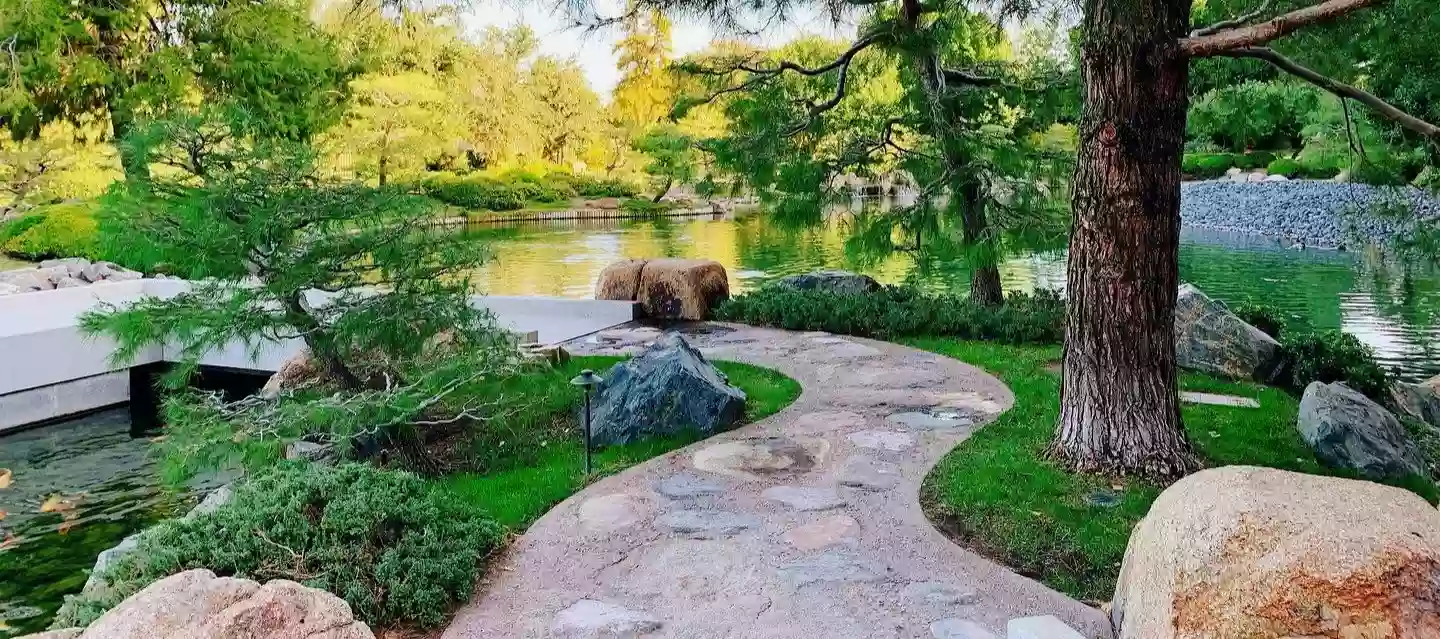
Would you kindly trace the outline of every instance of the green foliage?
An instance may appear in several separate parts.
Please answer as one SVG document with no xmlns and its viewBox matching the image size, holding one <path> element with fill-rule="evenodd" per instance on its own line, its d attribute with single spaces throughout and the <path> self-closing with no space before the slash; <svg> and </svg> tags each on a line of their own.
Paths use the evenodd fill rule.
<svg viewBox="0 0 1440 639">
<path fill-rule="evenodd" d="M 1289 363 L 1286 376 L 1281 385 L 1296 393 L 1302 393 L 1309 384 L 1317 381 L 1327 383 L 1340 382 L 1382 404 L 1389 403 L 1390 377 L 1375 360 L 1373 350 L 1351 334 L 1336 330 L 1285 334 L 1280 344 Z"/>
<path fill-rule="evenodd" d="M 1182 169 L 1183 174 L 1197 179 L 1211 179 L 1223 176 L 1228 170 L 1237 166 L 1236 156 L 1228 153 L 1188 153 L 1183 156 Z"/>
<path fill-rule="evenodd" d="M 520 191 L 508 185 L 489 178 L 457 176 L 450 174 L 441 174 L 426 178 L 422 183 L 422 188 L 425 195 L 445 203 L 463 208 L 502 211 L 516 210 L 524 207 L 525 201 Z"/>
<path fill-rule="evenodd" d="M 1274 160 L 1266 167 L 1268 175 L 1280 175 L 1289 178 L 1294 178 L 1301 174 L 1303 167 L 1294 159 L 1281 157 Z"/>
<path fill-rule="evenodd" d="M 652 128 L 633 143 L 634 149 L 646 155 L 650 160 L 644 171 L 653 178 L 657 201 L 675 184 L 683 185 L 692 183 L 698 178 L 701 155 L 694 140 L 680 131 L 679 127 L 672 125 L 660 125 Z"/>
<path fill-rule="evenodd" d="M 1210 142 L 1232 152 L 1243 152 L 1253 148 L 1268 149 L 1299 148 L 1302 138 L 1302 131 L 1311 112 L 1319 107 L 1319 95 L 1311 85 L 1290 83 L 1249 81 L 1242 84 L 1217 88 L 1203 95 L 1191 105 L 1187 123 L 1187 135 L 1192 140 Z"/>
<path fill-rule="evenodd" d="M 1277 340 L 1281 338 L 1287 326 L 1288 322 L 1283 312 L 1276 307 L 1261 303 L 1247 302 L 1232 306 L 1230 310 L 1239 318 Z"/>
<path fill-rule="evenodd" d="M 503 542 L 503 529 L 479 507 L 436 490 L 412 473 L 378 470 L 365 464 L 343 464 L 336 467 L 291 462 L 237 484 L 233 501 L 212 513 L 163 523 L 144 535 L 138 548 L 105 573 L 113 592 L 108 598 L 71 603 L 78 614 L 56 621 L 57 626 L 85 625 L 127 596 L 168 575 L 203 567 L 219 574 L 259 580 L 290 579 L 343 597 L 358 619 L 377 627 L 405 623 L 434 628 L 443 622 L 451 609 L 469 598 L 483 560 Z"/>
<path fill-rule="evenodd" d="M 722 320 L 801 331 L 820 331 L 886 339 L 920 335 L 944 335 L 1017 344 L 1057 344 L 1063 336 L 1064 303 L 1055 292 L 1040 291 L 1032 295 L 1012 294 L 1000 308 L 988 308 L 953 294 L 929 295 L 908 287 L 888 287 L 873 293 L 846 295 L 817 291 L 800 291 L 777 287 L 769 287 L 732 298 L 717 309 L 717 317 Z"/>
<path fill-rule="evenodd" d="M 1253 151 L 1236 156 L 1236 165 L 1245 170 L 1251 170 L 1265 168 L 1275 159 L 1275 154 L 1264 151 Z"/>
<path fill-rule="evenodd" d="M 71 257 L 82 257 L 90 259 L 102 259 L 97 237 L 98 228 L 91 203 L 68 203 L 40 207 L 0 229 L 0 250 L 11 256 L 34 261 L 45 259 Z"/>
<path fill-rule="evenodd" d="M 618 179 L 611 178 L 599 179 L 586 176 L 572 176 L 569 180 L 570 185 L 574 188 L 581 197 L 594 198 L 614 197 L 618 198 L 633 197 L 638 195 L 638 189 L 631 183 Z"/>
</svg>

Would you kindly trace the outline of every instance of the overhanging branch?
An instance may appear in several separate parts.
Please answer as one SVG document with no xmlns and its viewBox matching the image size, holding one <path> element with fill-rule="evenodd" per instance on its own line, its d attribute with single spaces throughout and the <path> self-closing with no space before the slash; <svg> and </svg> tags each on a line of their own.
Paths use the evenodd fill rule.
<svg viewBox="0 0 1440 639">
<path fill-rule="evenodd" d="M 1440 141 L 1440 127 L 1412 115 L 1368 92 L 1321 74 L 1271 49 L 1262 47 L 1250 47 L 1224 51 L 1220 54 L 1229 57 L 1259 59 L 1319 87 L 1340 97 L 1352 99 L 1369 107 L 1384 117 L 1395 122 L 1412 131 L 1436 141 Z"/>
<path fill-rule="evenodd" d="M 1327 0 L 1317 4 L 1287 13 L 1258 24 L 1235 28 L 1223 28 L 1212 34 L 1193 35 L 1179 40 L 1182 51 L 1188 56 L 1197 57 L 1224 55 L 1226 51 L 1260 46 L 1306 27 L 1331 21 L 1362 9 L 1383 4 L 1390 0 Z"/>
<path fill-rule="evenodd" d="M 1213 35 L 1220 32 L 1244 26 L 1267 12 L 1272 4 L 1271 0 L 1267 0 L 1260 7 L 1253 11 L 1234 18 L 1218 22 L 1209 26 L 1191 31 L 1189 35 L 1191 38 Z"/>
<path fill-rule="evenodd" d="M 999 86 L 1004 83 L 1001 78 L 989 76 L 984 76 L 965 71 L 953 69 L 941 69 L 941 73 L 947 85 L 952 84 L 985 87 Z"/>
</svg>

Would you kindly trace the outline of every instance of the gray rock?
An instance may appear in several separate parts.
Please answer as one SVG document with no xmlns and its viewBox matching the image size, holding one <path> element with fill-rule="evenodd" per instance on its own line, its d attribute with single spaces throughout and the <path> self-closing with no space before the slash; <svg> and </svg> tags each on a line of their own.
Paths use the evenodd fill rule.
<svg viewBox="0 0 1440 639">
<path fill-rule="evenodd" d="M 122 558 L 137 549 L 142 537 L 146 531 L 141 531 L 126 537 L 116 546 L 100 552 L 85 584 L 82 590 L 83 594 L 93 596 L 102 596 L 109 588 L 109 584 L 104 577 L 104 573 Z"/>
<path fill-rule="evenodd" d="M 936 639 L 998 639 L 995 635 L 975 622 L 964 619 L 949 618 L 936 621 L 930 625 L 931 635 Z"/>
<path fill-rule="evenodd" d="M 198 504 L 181 518 L 186 520 L 193 519 L 199 516 L 213 513 L 231 501 L 234 495 L 233 490 L 230 484 L 225 484 L 212 491 Z"/>
<path fill-rule="evenodd" d="M 113 269 L 111 273 L 106 277 L 106 281 L 117 282 L 138 280 L 144 277 L 142 273 L 135 271 L 124 269 Z"/>
<path fill-rule="evenodd" d="M 88 283 L 70 276 L 66 276 L 55 280 L 55 288 L 58 289 L 84 287 L 88 285 Z"/>
<path fill-rule="evenodd" d="M 837 477 L 838 483 L 844 486 L 866 490 L 877 491 L 889 490 L 898 485 L 900 477 L 899 467 L 895 464 L 887 462 L 881 462 L 865 456 L 855 456 L 846 460 L 839 470 Z"/>
<path fill-rule="evenodd" d="M 849 551 L 830 551 L 819 555 L 803 559 L 780 566 L 777 571 L 782 580 L 797 589 L 811 584 L 825 582 L 878 582 L 887 579 L 889 571 L 887 567 L 875 561 L 861 557 Z"/>
<path fill-rule="evenodd" d="M 325 462 L 333 459 L 333 449 L 331 445 L 298 440 L 286 445 L 285 459 L 290 460 L 304 459 L 314 462 Z"/>
<path fill-rule="evenodd" d="M 663 495 L 672 499 L 684 499 L 719 494 L 724 492 L 724 487 L 716 483 L 691 473 L 680 473 L 668 477 L 655 483 L 655 490 Z"/>
<path fill-rule="evenodd" d="M 730 385 L 724 376 L 678 334 L 668 333 L 638 356 L 613 368 L 598 390 L 592 433 L 597 445 L 626 444 L 643 438 L 695 431 L 709 435 L 734 425 L 743 417 L 746 399 L 744 392 Z"/>
<path fill-rule="evenodd" d="M 979 601 L 979 596 L 975 591 L 961 588 L 951 583 L 933 582 L 918 582 L 908 585 L 904 590 L 905 596 L 916 603 L 932 605 L 971 605 Z"/>
<path fill-rule="evenodd" d="M 105 280 L 114 270 L 107 263 L 102 262 L 90 264 L 82 268 L 82 279 L 87 281 L 93 283 Z"/>
<path fill-rule="evenodd" d="M 680 510 L 667 513 L 656 519 L 657 525 L 681 535 L 697 539 L 713 539 L 731 536 L 760 525 L 760 521 L 753 516 L 718 510 Z"/>
<path fill-rule="evenodd" d="M 0 296 L 22 293 L 27 291 L 15 285 L 4 282 L 0 282 Z"/>
<path fill-rule="evenodd" d="M 54 289 L 53 284 L 47 274 L 37 269 L 19 269 L 0 273 L 0 283 L 5 283 L 15 286 L 23 292 Z"/>
<path fill-rule="evenodd" d="M 1367 478 L 1380 479 L 1425 473 L 1425 462 L 1418 449 L 1394 415 L 1362 394 L 1340 383 L 1327 384 L 1315 381 L 1307 387 L 1300 403 L 1297 427 L 1303 438 L 1321 460 L 1331 466 L 1356 470 Z"/>
<path fill-rule="evenodd" d="M 50 268 L 59 266 L 63 267 L 78 266 L 83 267 L 90 264 L 90 260 L 84 258 L 74 257 L 72 258 L 52 259 L 42 260 L 39 265 L 40 268 Z"/>
<path fill-rule="evenodd" d="M 1177 363 L 1180 367 L 1236 379 L 1252 379 L 1263 382 L 1273 381 L 1281 371 L 1283 364 L 1283 354 L 1275 339 L 1237 317 L 1222 304 L 1210 298 L 1193 285 L 1184 284 L 1179 289 L 1175 314 L 1174 333 Z"/>
<path fill-rule="evenodd" d="M 1440 426 L 1440 376 L 1436 376 L 1422 382 L 1414 384 L 1402 382 L 1395 382 L 1391 388 L 1391 394 L 1396 406 L 1402 411 L 1410 416 L 1435 426 Z"/>
<path fill-rule="evenodd" d="M 883 287 L 875 280 L 869 276 L 841 270 L 822 270 L 805 274 L 788 276 L 775 282 L 776 286 L 798 290 L 812 290 L 840 294 L 860 294 L 879 290 Z"/>
<path fill-rule="evenodd" d="M 801 486 L 776 486 L 767 489 L 760 494 L 763 498 L 783 503 L 792 508 L 799 511 L 821 511 L 844 507 L 847 503 L 844 497 L 835 490 L 830 488 Z"/>
<path fill-rule="evenodd" d="M 581 599 L 556 615 L 551 630 L 554 635 L 566 639 L 610 639 L 631 638 L 659 630 L 663 625 L 658 619 L 646 613 L 590 599 Z"/>
</svg>

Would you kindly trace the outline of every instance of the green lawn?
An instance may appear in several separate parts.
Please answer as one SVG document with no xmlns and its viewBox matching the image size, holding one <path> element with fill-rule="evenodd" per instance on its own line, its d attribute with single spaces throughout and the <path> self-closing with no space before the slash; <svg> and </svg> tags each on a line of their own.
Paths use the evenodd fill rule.
<svg viewBox="0 0 1440 639">
<path fill-rule="evenodd" d="M 545 512 L 584 486 L 591 479 L 583 475 L 583 444 L 576 417 L 583 400 L 580 390 L 567 382 L 583 368 L 596 369 L 601 375 L 623 357 L 574 357 L 570 363 L 548 375 L 523 378 L 524 386 L 490 390 L 520 399 L 525 409 L 487 425 L 485 431 L 471 444 L 480 471 L 448 476 L 437 481 L 438 489 L 451 491 L 459 498 L 481 504 L 498 522 L 519 532 Z M 777 371 L 733 362 L 715 361 L 715 365 L 748 395 L 746 422 L 758 421 L 786 407 L 800 395 L 800 384 Z M 608 475 L 698 440 L 698 435 L 650 440 L 602 449 L 594 458 L 596 477 Z"/>
<path fill-rule="evenodd" d="M 1131 530 L 1162 490 L 1156 484 L 1131 480 L 1120 482 L 1066 472 L 1042 457 L 1058 416 L 1059 376 L 1052 367 L 1060 359 L 1060 347 L 1009 346 L 936 338 L 912 339 L 909 344 L 982 367 L 1004 381 L 1015 395 L 1015 407 L 982 429 L 941 460 L 925 481 L 921 499 L 932 521 L 961 542 L 1027 576 L 1082 600 L 1110 600 Z M 1183 404 L 1185 428 L 1209 466 L 1256 465 L 1316 474 L 1347 475 L 1321 466 L 1295 430 L 1298 400 L 1279 389 L 1243 382 L 1229 382 L 1198 375 L 1182 375 L 1182 389 L 1252 397 L 1262 405 L 1255 409 Z M 1116 491 L 1120 502 L 1110 507 L 1087 505 L 1085 496 L 1097 490 Z M 1432 484 L 1407 486 L 1434 502 L 1437 492 Z"/>
</svg>

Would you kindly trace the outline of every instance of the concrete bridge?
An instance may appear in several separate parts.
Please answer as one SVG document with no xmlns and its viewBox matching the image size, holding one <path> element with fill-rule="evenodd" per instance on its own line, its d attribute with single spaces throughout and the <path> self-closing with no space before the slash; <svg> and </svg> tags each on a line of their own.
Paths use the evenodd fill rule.
<svg viewBox="0 0 1440 639">
<path fill-rule="evenodd" d="M 128 402 L 131 396 L 130 369 L 175 361 L 178 350 L 161 345 L 148 346 L 130 362 L 112 362 L 115 344 L 109 337 L 85 335 L 78 327 L 78 318 L 86 311 L 108 304 L 121 306 L 144 297 L 170 298 L 189 289 L 189 282 L 172 279 L 147 279 L 0 296 L 0 431 Z M 637 318 L 635 303 L 536 297 L 475 296 L 471 304 L 491 311 L 502 326 L 520 333 L 534 332 L 541 343 L 559 343 Z M 273 372 L 302 346 L 298 339 L 262 343 L 257 354 L 241 342 L 202 357 L 201 365 L 212 368 L 261 374 Z"/>
</svg>

